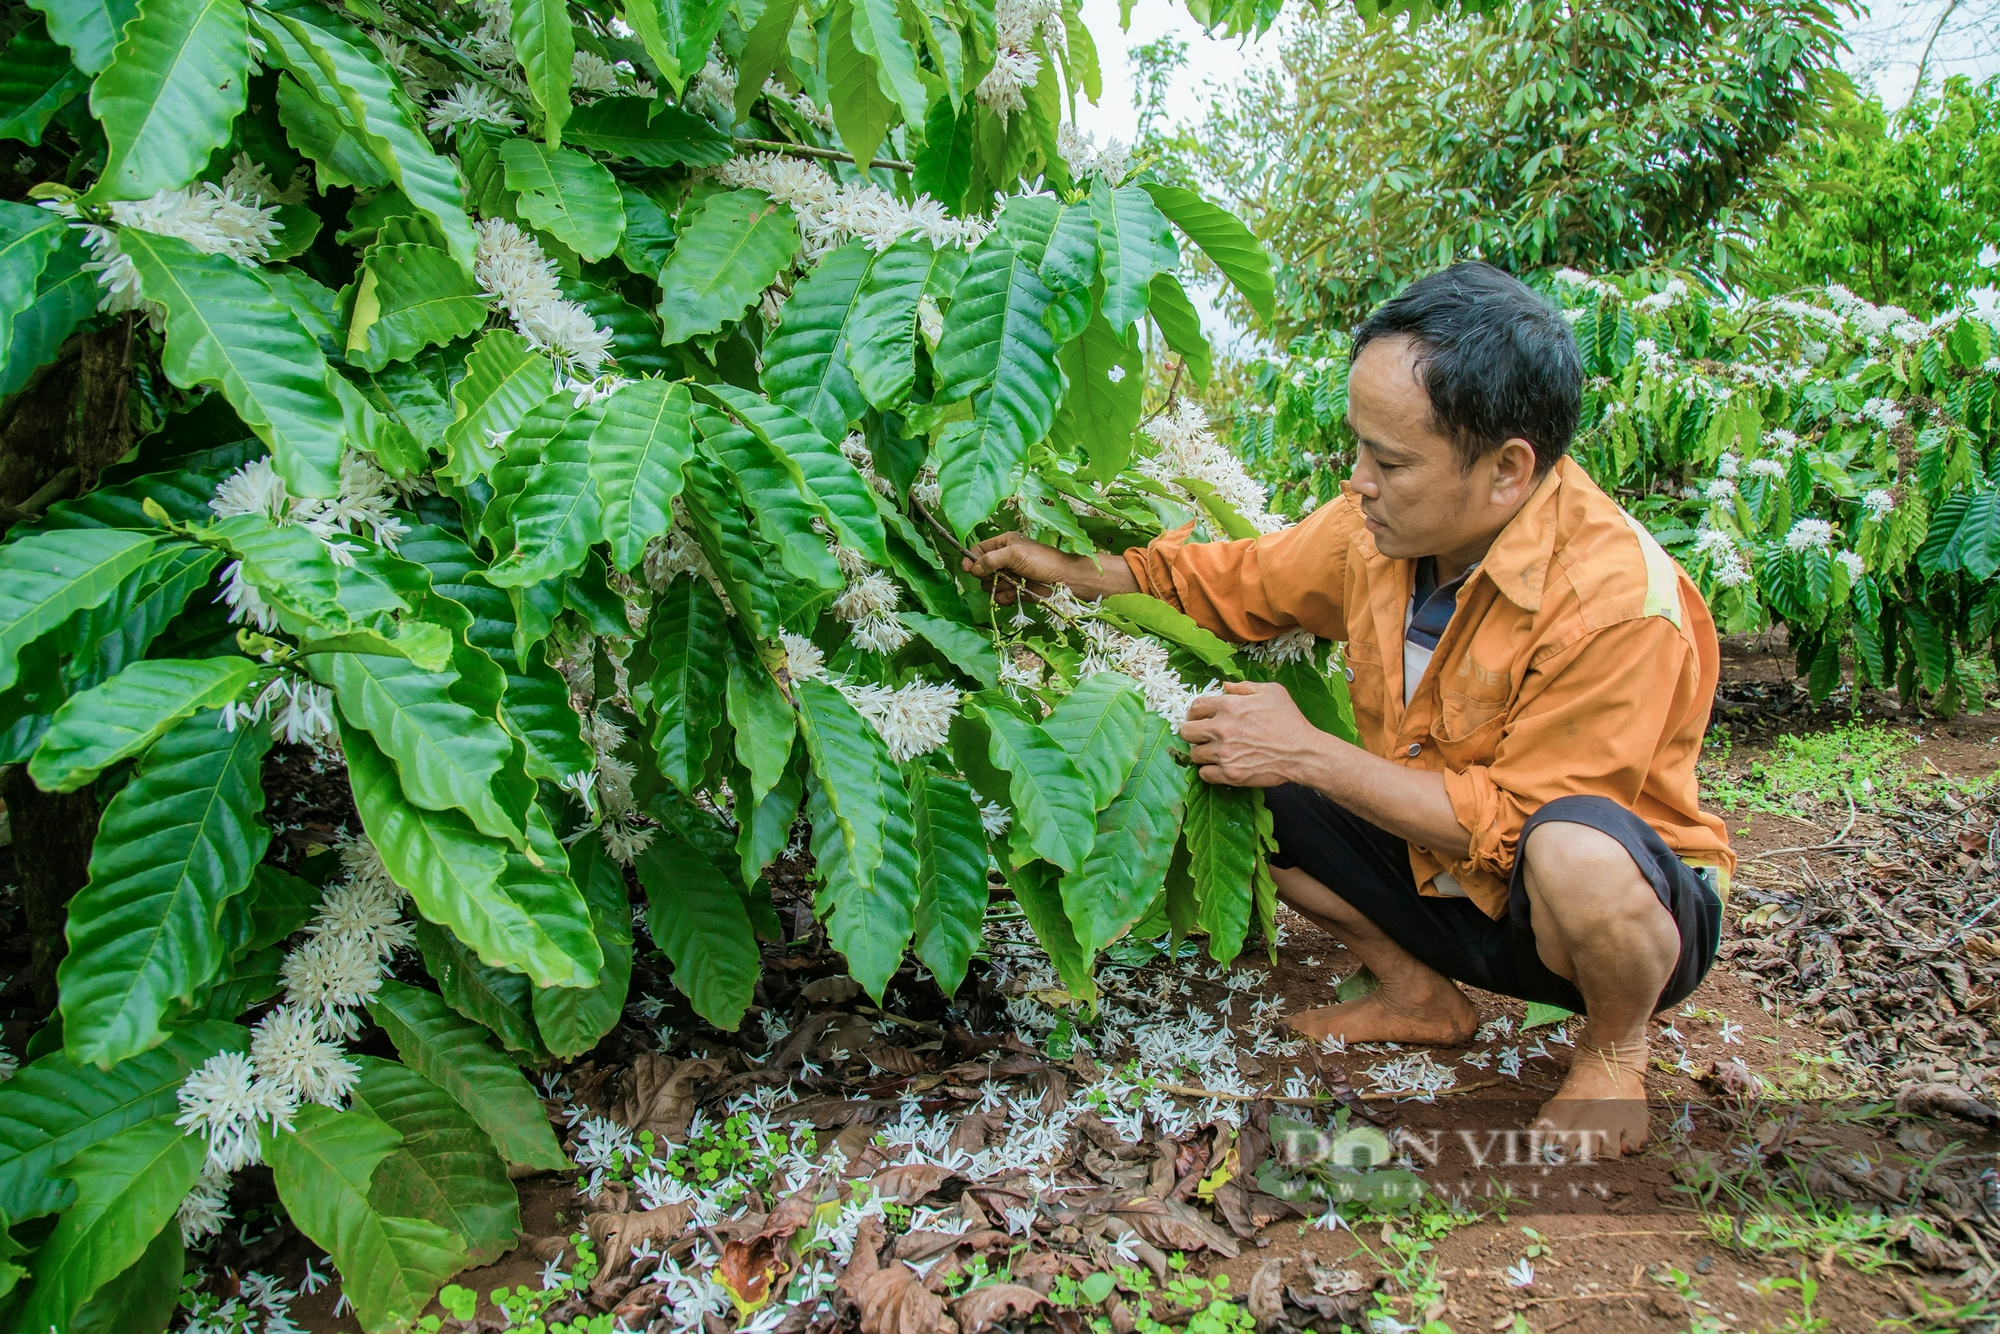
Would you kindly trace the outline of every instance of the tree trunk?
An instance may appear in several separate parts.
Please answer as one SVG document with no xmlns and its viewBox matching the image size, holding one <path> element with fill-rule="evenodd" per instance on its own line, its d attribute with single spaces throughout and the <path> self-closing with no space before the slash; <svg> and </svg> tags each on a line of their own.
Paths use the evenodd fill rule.
<svg viewBox="0 0 2000 1334">
<path fill-rule="evenodd" d="M 56 361 L 38 373 L 0 415 L 0 528 L 36 516 L 52 501 L 90 489 L 101 470 L 122 458 L 136 439 L 128 404 L 133 386 L 132 357 L 135 324 L 129 316 L 101 330 L 76 336 L 67 343 Z"/>
<path fill-rule="evenodd" d="M 88 864 L 100 814 L 92 791 L 87 788 L 71 794 L 45 794 L 32 783 L 25 765 L 12 765 L 0 771 L 0 797 L 4 797 L 10 820 L 14 853 L 30 944 L 35 996 L 39 1006 L 53 1011 L 57 1000 L 57 968 L 67 950 L 65 934 L 68 902 L 88 879 Z"/>
</svg>

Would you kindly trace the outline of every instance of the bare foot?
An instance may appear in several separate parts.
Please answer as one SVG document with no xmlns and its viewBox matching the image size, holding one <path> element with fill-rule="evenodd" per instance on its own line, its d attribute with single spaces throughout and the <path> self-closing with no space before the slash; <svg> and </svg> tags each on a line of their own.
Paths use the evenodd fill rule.
<svg viewBox="0 0 2000 1334">
<path fill-rule="evenodd" d="M 1356 1000 L 1286 1016 L 1285 1023 L 1301 1035 L 1316 1042 L 1332 1035 L 1356 1043 L 1387 1042 L 1448 1045 L 1468 1041 L 1477 1030 L 1477 1009 L 1455 986 L 1447 985 L 1413 1002 L 1389 995 L 1388 990 L 1378 990 Z"/>
<path fill-rule="evenodd" d="M 1644 1077 L 1646 1046 L 1619 1046 L 1613 1052 L 1580 1044 L 1569 1073 L 1562 1086 L 1543 1107 L 1531 1130 L 1554 1132 L 1545 1142 L 1565 1149 L 1571 1158 L 1615 1157 L 1641 1149 L 1651 1135 Z"/>
</svg>

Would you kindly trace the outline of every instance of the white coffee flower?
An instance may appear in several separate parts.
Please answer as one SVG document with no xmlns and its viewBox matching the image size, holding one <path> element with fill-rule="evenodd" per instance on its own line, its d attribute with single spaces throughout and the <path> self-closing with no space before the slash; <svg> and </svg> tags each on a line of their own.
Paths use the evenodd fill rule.
<svg viewBox="0 0 2000 1334">
<path fill-rule="evenodd" d="M 210 1236 L 219 1235 L 223 1224 L 233 1216 L 228 1207 L 228 1194 L 231 1182 L 230 1174 L 212 1163 L 205 1163 L 201 1175 L 177 1208 L 176 1219 L 184 1246 L 193 1246 Z"/>
<path fill-rule="evenodd" d="M 340 1045 L 326 1040 L 316 1019 L 305 1010 L 288 1004 L 273 1009 L 252 1032 L 251 1059 L 259 1081 L 267 1081 L 295 1102 L 312 1102 L 339 1109 L 360 1077 L 360 1067 L 347 1059 Z"/>
<path fill-rule="evenodd" d="M 1835 558 L 1846 568 L 1851 583 L 1859 583 L 1865 573 L 1864 562 L 1857 552 L 1849 550 L 1843 550 L 1835 553 Z"/>
<path fill-rule="evenodd" d="M 176 1096 L 182 1110 L 175 1124 L 208 1140 L 208 1162 L 224 1173 L 262 1161 L 256 1128 L 262 1121 L 290 1129 L 297 1105 L 278 1088 L 258 1081 L 250 1058 L 238 1052 L 223 1052 L 211 1057 L 184 1081 Z"/>
<path fill-rule="evenodd" d="M 469 123 L 487 124 L 503 129 L 517 129 L 522 123 L 506 96 L 490 84 L 466 80 L 458 83 L 449 93 L 440 95 L 432 101 L 426 127 L 432 133 Z"/>
<path fill-rule="evenodd" d="M 281 964 L 280 975 L 289 1002 L 309 1012 L 329 1035 L 351 1040 L 361 1032 L 361 1023 L 354 1011 L 378 992 L 384 967 L 370 941 L 354 937 L 326 936 L 310 941 L 288 954 Z"/>
<path fill-rule="evenodd" d="M 840 690 L 862 716 L 868 719 L 887 744 L 892 757 L 900 763 L 942 747 L 963 694 L 954 686 L 915 682 L 896 688 L 879 685 L 841 685 Z"/>
<path fill-rule="evenodd" d="M 785 652 L 788 677 L 793 680 L 825 679 L 824 653 L 807 638 L 788 632 L 781 632 L 779 637 Z"/>
<path fill-rule="evenodd" d="M 574 90 L 581 93 L 602 94 L 617 92 L 619 86 L 618 70 L 608 61 L 588 50 L 577 50 L 572 55 L 572 85 Z"/>
<path fill-rule="evenodd" d="M 835 615 L 851 623 L 892 615 L 899 605 L 900 592 L 889 578 L 878 571 L 871 570 L 851 580 L 847 587 L 833 600 L 831 608 Z"/>
<path fill-rule="evenodd" d="M 1718 477 L 1733 478 L 1738 476 L 1740 461 L 1736 455 L 1730 452 L 1724 452 L 1717 460 L 1716 469 Z"/>
<path fill-rule="evenodd" d="M 1750 462 L 1747 466 L 1748 474 L 1753 477 L 1772 479 L 1781 478 L 1784 474 L 1784 465 L 1776 459 L 1758 459 Z"/>
<path fill-rule="evenodd" d="M 1134 460 L 1139 472 L 1178 490 L 1177 481 L 1184 478 L 1204 482 L 1212 488 L 1217 497 L 1262 531 L 1273 532 L 1285 524 L 1267 513 L 1268 490 L 1252 478 L 1240 459 L 1213 437 L 1201 406 L 1191 399 L 1181 399 L 1173 412 L 1160 415 L 1145 427 L 1146 433 L 1158 447 L 1156 453 Z"/>
<path fill-rule="evenodd" d="M 1712 502 L 1726 501 L 1737 494 L 1737 483 L 1728 477 L 1717 477 L 1707 484 L 1703 492 L 1705 498 Z"/>
<path fill-rule="evenodd" d="M 1880 520 L 1894 511 L 1896 507 L 1896 498 L 1890 490 L 1877 488 L 1865 492 L 1861 499 L 1861 503 L 1869 518 Z"/>
<path fill-rule="evenodd" d="M 1833 535 L 1831 522 L 1818 519 L 1807 518 L 1796 521 L 1786 536 L 1786 547 L 1795 552 L 1804 552 L 1809 550 L 1830 551 Z"/>
<path fill-rule="evenodd" d="M 557 269 L 533 236 L 505 218 L 480 219 L 474 267 L 476 281 L 508 312 L 522 336 L 535 348 L 549 352 L 569 372 L 580 371 L 583 379 L 596 378 L 609 356 L 611 332 L 597 328 L 582 307 L 561 297 Z"/>
<path fill-rule="evenodd" d="M 1881 397 L 1870 397 L 1863 405 L 1857 415 L 1878 424 L 1885 430 L 1892 430 L 1903 422 L 1904 414 L 1902 408 L 1892 400 Z"/>
<path fill-rule="evenodd" d="M 997 837 L 1007 832 L 1011 826 L 1012 820 L 1011 813 L 993 802 L 988 801 L 981 804 L 979 814 L 984 831 L 990 837 Z"/>
<path fill-rule="evenodd" d="M 1293 627 L 1266 641 L 1249 645 L 1245 651 L 1253 660 L 1274 666 L 1296 661 L 1307 661 L 1312 657 L 1317 641 L 1312 632 L 1302 627 Z"/>
</svg>

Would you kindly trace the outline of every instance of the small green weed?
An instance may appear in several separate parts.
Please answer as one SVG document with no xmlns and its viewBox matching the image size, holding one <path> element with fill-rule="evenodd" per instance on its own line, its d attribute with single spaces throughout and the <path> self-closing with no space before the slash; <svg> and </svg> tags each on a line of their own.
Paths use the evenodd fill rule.
<svg viewBox="0 0 2000 1334">
<path fill-rule="evenodd" d="M 1064 1310 L 1098 1307 L 1117 1289 L 1127 1294 L 1126 1310 L 1133 1317 L 1135 1334 L 1175 1334 L 1176 1327 L 1184 1327 L 1186 1334 L 1251 1334 L 1256 1322 L 1245 1308 L 1229 1296 L 1230 1281 L 1226 1273 L 1211 1279 L 1185 1273 L 1186 1257 L 1177 1251 L 1168 1258 L 1176 1273 L 1162 1288 L 1155 1288 L 1152 1274 L 1144 1269 L 1120 1267 L 1112 1271 L 1094 1273 L 1079 1281 L 1060 1274 L 1047 1295 L 1052 1306 Z M 1096 1315 L 1089 1321 L 1094 1334 L 1110 1334 L 1113 1325 L 1108 1315 Z M 1171 1324 L 1156 1317 L 1156 1301 L 1167 1305 L 1163 1313 Z"/>
<path fill-rule="evenodd" d="M 1728 811 L 1741 806 L 1776 814 L 1799 814 L 1826 805 L 1842 805 L 1850 796 L 1857 805 L 1871 805 L 1904 792 L 1918 777 L 1904 757 L 1917 744 L 1910 735 L 1884 726 L 1853 723 L 1822 733 L 1779 735 L 1768 756 L 1753 761 L 1741 776 L 1730 773 L 1727 766 L 1733 746 L 1729 734 L 1718 729 L 1710 734 L 1703 784 L 1709 795 Z"/>
</svg>

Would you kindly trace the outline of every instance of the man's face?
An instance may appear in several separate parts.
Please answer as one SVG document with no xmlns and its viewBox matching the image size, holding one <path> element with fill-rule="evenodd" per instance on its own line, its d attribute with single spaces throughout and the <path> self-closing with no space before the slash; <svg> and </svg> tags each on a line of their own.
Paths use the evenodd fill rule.
<svg viewBox="0 0 2000 1334">
<path fill-rule="evenodd" d="M 1349 379 L 1348 420 L 1360 443 L 1352 479 L 1367 525 L 1382 555 L 1402 560 L 1425 556 L 1462 557 L 1462 563 L 1476 562 L 1532 487 L 1532 449 L 1507 447 L 1483 457 L 1467 472 L 1452 441 L 1434 428 L 1431 404 L 1416 371 L 1414 346 L 1407 337 L 1395 336 L 1370 341 L 1353 364 Z M 1518 476 L 1525 453 L 1527 477 Z"/>
</svg>

